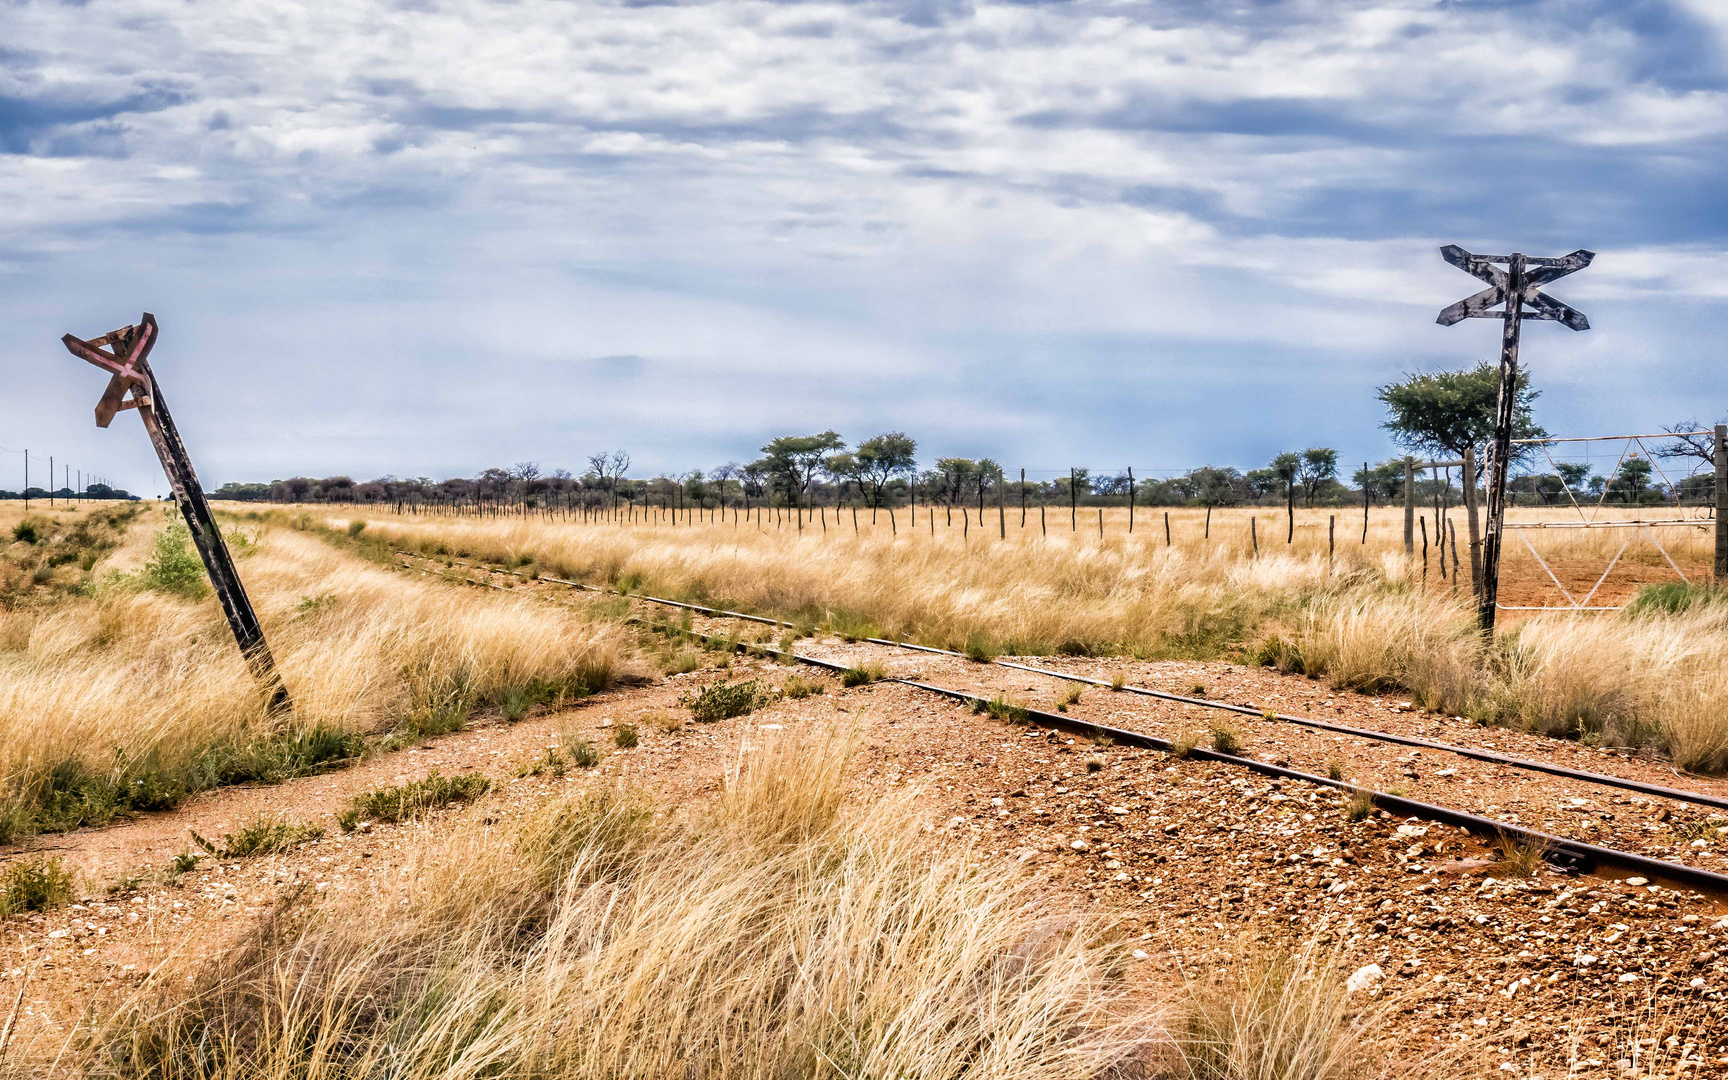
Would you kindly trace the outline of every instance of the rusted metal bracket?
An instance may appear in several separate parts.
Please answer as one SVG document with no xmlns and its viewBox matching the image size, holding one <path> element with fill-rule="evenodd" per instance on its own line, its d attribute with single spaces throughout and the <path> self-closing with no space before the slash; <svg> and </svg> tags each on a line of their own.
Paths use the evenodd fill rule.
<svg viewBox="0 0 1728 1080">
<path fill-rule="evenodd" d="M 109 372 L 110 382 L 95 408 L 96 425 L 106 429 L 119 412 L 136 408 L 158 455 L 174 495 L 244 658 L 268 695 L 268 711 L 274 714 L 291 710 L 291 702 L 261 628 L 210 507 L 147 361 L 160 332 L 154 315 L 145 312 L 137 325 L 127 326 L 87 341 L 68 334 L 61 340 L 73 355 Z"/>
</svg>

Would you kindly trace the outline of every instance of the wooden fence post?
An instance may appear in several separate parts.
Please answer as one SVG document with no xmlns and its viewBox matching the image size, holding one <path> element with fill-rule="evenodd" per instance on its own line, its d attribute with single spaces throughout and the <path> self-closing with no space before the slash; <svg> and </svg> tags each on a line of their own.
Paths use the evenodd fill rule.
<svg viewBox="0 0 1728 1080">
<path fill-rule="evenodd" d="M 105 429 L 120 410 L 136 408 L 163 466 L 175 500 L 187 524 L 241 652 L 267 694 L 267 710 L 273 714 L 290 710 L 292 704 L 260 625 L 147 360 L 159 333 L 154 315 L 145 312 L 139 326 L 129 326 L 87 342 L 65 334 L 63 342 L 72 354 L 112 373 L 109 385 L 96 409 L 96 423 Z M 99 351 L 103 344 L 110 345 L 112 354 Z"/>
<path fill-rule="evenodd" d="M 1257 518 L 1251 515 L 1251 539 L 1253 547 L 1253 551 L 1256 556 L 1258 552 L 1257 531 Z"/>
<path fill-rule="evenodd" d="M 1027 498 L 1026 481 L 1025 474 L 1026 470 L 1022 467 L 1020 470 L 1020 496 L 1022 515 L 1020 524 L 1022 529 L 1026 527 Z"/>
<path fill-rule="evenodd" d="M 1404 541 L 1407 555 L 1414 555 L 1415 479 L 1414 459 L 1407 455 L 1403 462 L 1404 468 Z"/>
<path fill-rule="evenodd" d="M 1132 467 L 1128 467 L 1127 472 L 1129 488 L 1128 498 L 1129 516 L 1129 526 L 1128 531 L 1131 535 L 1134 531 L 1135 505 L 1135 484 Z"/>
<path fill-rule="evenodd" d="M 999 538 L 1005 540 L 1005 475 L 998 484 L 999 534 Z"/>
<path fill-rule="evenodd" d="M 1076 473 L 1075 469 L 1071 468 L 1070 486 L 1071 504 L 1071 532 L 1077 532 L 1077 496 Z"/>
<path fill-rule="evenodd" d="M 1362 543 L 1365 547 L 1368 536 L 1372 481 L 1368 462 L 1365 461 L 1363 470 L 1364 508 Z"/>
<path fill-rule="evenodd" d="M 1164 521 L 1166 534 L 1167 548 L 1172 545 L 1170 520 L 1168 511 L 1164 511 Z"/>
<path fill-rule="evenodd" d="M 1728 581 L 1728 512 L 1728 464 L 1728 425 L 1719 424 L 1714 427 L 1715 503 L 1715 514 L 1716 518 L 1714 576 L 1719 583 Z"/>
<path fill-rule="evenodd" d="M 1336 515 L 1329 515 L 1328 539 L 1329 545 L 1328 549 L 1329 559 L 1333 557 L 1335 553 L 1335 542 L 1334 535 Z"/>
</svg>

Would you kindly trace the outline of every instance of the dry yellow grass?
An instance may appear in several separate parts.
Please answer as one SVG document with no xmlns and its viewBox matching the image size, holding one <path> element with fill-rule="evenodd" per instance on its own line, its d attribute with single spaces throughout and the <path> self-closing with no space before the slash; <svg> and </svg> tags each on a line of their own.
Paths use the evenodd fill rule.
<svg viewBox="0 0 1728 1080">
<path fill-rule="evenodd" d="M 466 1080 L 486 1076 L 580 1078 L 975 1078 L 1202 1077 L 1217 1080 L 1459 1075 L 1405 1055 L 1377 1029 L 1391 1005 L 1346 998 L 1336 955 L 1309 950 L 1206 982 L 1178 999 L 1132 974 L 1128 950 L 1107 916 L 1053 913 L 1021 867 L 927 832 L 909 795 L 849 806 L 842 792 L 851 734 L 824 730 L 741 745 L 718 798 L 665 814 L 637 791 L 599 787 L 548 809 L 506 846 L 472 817 L 448 835 L 422 842 L 397 894 L 356 894 L 270 917 L 243 948 L 162 971 L 130 1002 L 101 1018 L 66 1069 L 124 1077 Z M 22 1048 L 25 1058 L 64 1052 L 46 1045 Z"/>
<path fill-rule="evenodd" d="M 851 514 L 798 528 L 787 518 L 672 525 L 509 519 L 366 517 L 371 531 L 412 550 L 536 566 L 554 574 L 767 613 L 856 635 L 882 636 L 986 653 L 1049 654 L 1059 651 L 1144 656 L 1263 656 L 1347 687 L 1369 690 L 1402 688 L 1435 709 L 1600 740 L 1659 746 L 1690 769 L 1728 769 L 1728 605 L 1702 604 L 1682 612 L 1539 614 L 1508 624 L 1491 648 L 1475 633 L 1468 575 L 1457 588 L 1402 553 L 1402 510 L 1375 510 L 1364 545 L 1359 512 L 1298 510 L 1295 545 L 1284 545 L 1284 515 L 1263 509 L 1214 511 L 1208 537 L 1204 510 L 1173 510 L 1167 546 L 1162 511 L 1140 511 L 1131 537 L 1123 510 L 1106 511 L 1104 529 L 1070 531 L 1065 513 L 1044 533 L 1033 510 L 1024 529 L 1010 510 L 1005 541 L 992 508 L 980 528 L 975 507 L 965 528 L 938 510 L 934 534 L 922 508 L 915 531 L 903 515 L 852 531 Z M 1553 530 L 1531 541 L 1550 563 L 1605 566 L 1628 536 L 1621 530 Z M 1683 569 L 1706 565 L 1708 533 L 1688 528 L 1663 534 L 1663 544 Z M 1541 571 L 1517 540 L 1502 581 L 1536 589 Z M 1577 520 L 1571 509 L 1518 509 L 1514 520 Z M 1623 558 L 1666 564 L 1647 542 Z M 1338 516 L 1335 551 L 1327 547 L 1327 518 Z M 343 525 L 350 516 L 332 510 L 330 520 Z M 1644 516 L 1672 516 L 1658 507 Z"/>
<path fill-rule="evenodd" d="M 1152 1000 L 1124 977 L 1125 952 L 1101 919 L 1041 912 L 1022 873 L 970 850 L 933 847 L 904 799 L 841 813 L 838 798 L 847 740 L 840 736 L 743 750 L 720 801 L 669 818 L 629 791 L 603 790 L 553 808 L 512 850 L 475 824 L 427 847 L 401 896 L 375 896 L 285 916 L 265 925 L 253 943 L 183 974 L 163 974 L 159 996 L 147 996 L 104 1022 L 80 1067 L 124 1076 L 416 1078 L 442 1080 L 483 1076 L 780 1078 L 862 1076 L 1020 1078 L 1097 1076 L 1116 1065 L 1157 1056 L 1167 1048 Z"/>
<path fill-rule="evenodd" d="M 213 599 L 195 602 L 141 587 L 121 574 L 139 565 L 167 515 L 154 508 L 132 525 L 122 546 L 89 571 L 87 588 L 0 609 L 0 764 L 8 831 L 75 825 L 123 810 L 168 805 L 188 791 L 229 779 L 272 778 L 354 752 L 356 736 L 400 724 L 453 727 L 472 708 L 503 701 L 509 694 L 551 696 L 595 690 L 610 681 L 625 652 L 616 629 L 548 605 L 456 589 L 388 570 L 292 530 L 251 527 L 255 539 L 238 564 L 295 704 L 291 719 L 267 721 L 258 692 Z"/>
</svg>

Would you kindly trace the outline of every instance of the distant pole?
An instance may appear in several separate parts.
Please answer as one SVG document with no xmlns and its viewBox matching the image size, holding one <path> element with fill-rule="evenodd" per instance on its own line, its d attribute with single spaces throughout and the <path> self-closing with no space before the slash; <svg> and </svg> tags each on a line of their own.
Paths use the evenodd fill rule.
<svg viewBox="0 0 1728 1080">
<path fill-rule="evenodd" d="M 1077 497 L 1076 470 L 1071 467 L 1071 480 L 1070 484 L 1071 506 L 1071 531 L 1077 532 Z"/>
<path fill-rule="evenodd" d="M 1288 522 L 1287 541 L 1287 546 L 1293 544 L 1294 526 L 1294 495 L 1296 479 L 1294 471 L 1287 480 L 1287 518 Z"/>
<path fill-rule="evenodd" d="M 1372 478 L 1369 468 L 1369 464 L 1365 460 L 1363 469 L 1364 509 L 1362 544 L 1365 546 L 1368 537 L 1370 505 L 1372 484 Z"/>
<path fill-rule="evenodd" d="M 1005 476 L 999 479 L 998 488 L 999 532 L 999 538 L 1005 540 Z"/>
<path fill-rule="evenodd" d="M 48 491 L 50 507 L 54 506 L 54 493 L 53 482 L 55 470 L 55 459 L 51 454 L 50 459 L 50 467 L 48 481 Z"/>
<path fill-rule="evenodd" d="M 1335 551 L 1335 541 L 1334 536 L 1336 515 L 1329 515 L 1328 538 L 1328 551 L 1329 559 L 1333 558 Z"/>
<path fill-rule="evenodd" d="M 1212 505 L 1209 503 L 1206 508 L 1205 526 L 1204 528 L 1203 539 L 1209 540 L 1210 519 L 1212 512 Z"/>
<path fill-rule="evenodd" d="M 1718 582 L 1728 581 L 1728 512 L 1728 464 L 1728 425 L 1718 425 L 1714 428 L 1715 502 L 1715 513 L 1716 517 L 1714 575 Z"/>
<path fill-rule="evenodd" d="M 1164 511 L 1164 520 L 1166 535 L 1167 547 L 1172 546 L 1170 519 L 1168 511 Z"/>
<path fill-rule="evenodd" d="M 1251 515 L 1251 539 L 1253 547 L 1253 551 L 1256 556 L 1258 552 L 1257 531 L 1257 518 Z"/>
<path fill-rule="evenodd" d="M 1020 499 L 1022 512 L 1022 516 L 1020 524 L 1023 530 L 1026 525 L 1027 508 L 1026 471 L 1023 467 L 1020 470 Z"/>
<path fill-rule="evenodd" d="M 1404 462 L 1404 542 L 1407 555 L 1414 555 L 1415 481 L 1414 459 L 1406 455 Z"/>
<path fill-rule="evenodd" d="M 1135 484 L 1132 467 L 1128 467 L 1127 472 L 1129 488 L 1128 498 L 1129 518 L 1129 526 L 1128 530 L 1131 535 L 1134 530 Z"/>
</svg>

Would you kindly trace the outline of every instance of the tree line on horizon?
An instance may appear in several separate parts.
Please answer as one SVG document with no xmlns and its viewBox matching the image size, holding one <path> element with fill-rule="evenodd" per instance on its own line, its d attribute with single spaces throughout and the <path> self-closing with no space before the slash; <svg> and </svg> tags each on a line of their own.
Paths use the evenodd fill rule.
<svg viewBox="0 0 1728 1080">
<path fill-rule="evenodd" d="M 673 475 L 630 478 L 631 457 L 624 449 L 592 453 L 580 475 L 561 468 L 546 471 L 531 461 L 438 481 L 425 477 L 357 481 L 345 475 L 222 485 L 211 498 L 280 503 L 352 503 L 614 508 L 623 503 L 703 508 L 762 505 L 812 508 L 820 506 L 900 507 L 912 501 L 924 504 L 1124 505 L 1128 499 L 1145 506 L 1227 506 L 1301 502 L 1306 506 L 1402 501 L 1405 476 L 1403 456 L 1353 470 L 1348 487 L 1340 478 L 1337 450 L 1319 445 L 1282 452 L 1258 470 L 1208 465 L 1168 478 L 1073 469 L 1069 476 L 1021 481 L 992 458 L 942 457 L 920 470 L 917 441 L 902 431 L 882 432 L 850 446 L 838 432 L 776 437 L 761 448 L 762 458 Z M 1467 445 L 1475 449 L 1480 484 L 1498 393 L 1498 369 L 1485 363 L 1464 371 L 1414 374 L 1376 390 L 1389 415 L 1383 426 L 1400 446 L 1426 460 L 1457 460 Z M 1551 473 L 1530 469 L 1537 447 L 1523 447 L 1513 462 L 1526 468 L 1508 484 L 1511 492 L 1542 504 L 1561 505 L 1570 493 L 1633 503 L 1710 499 L 1712 477 L 1695 474 L 1670 486 L 1652 482 L 1654 463 L 1635 454 L 1622 459 L 1609 476 L 1596 475 L 1590 465 L 1558 462 Z M 1534 391 L 1520 372 L 1516 398 L 1514 438 L 1543 438 L 1548 434 L 1533 418 Z M 1447 489 L 1461 492 L 1463 477 L 1420 475 L 1415 495 L 1425 503 Z M 1710 448 L 1702 438 L 1678 438 L 1658 456 L 1710 460 Z M 1695 431 L 1699 425 L 1689 420 L 1668 430 Z"/>
</svg>

